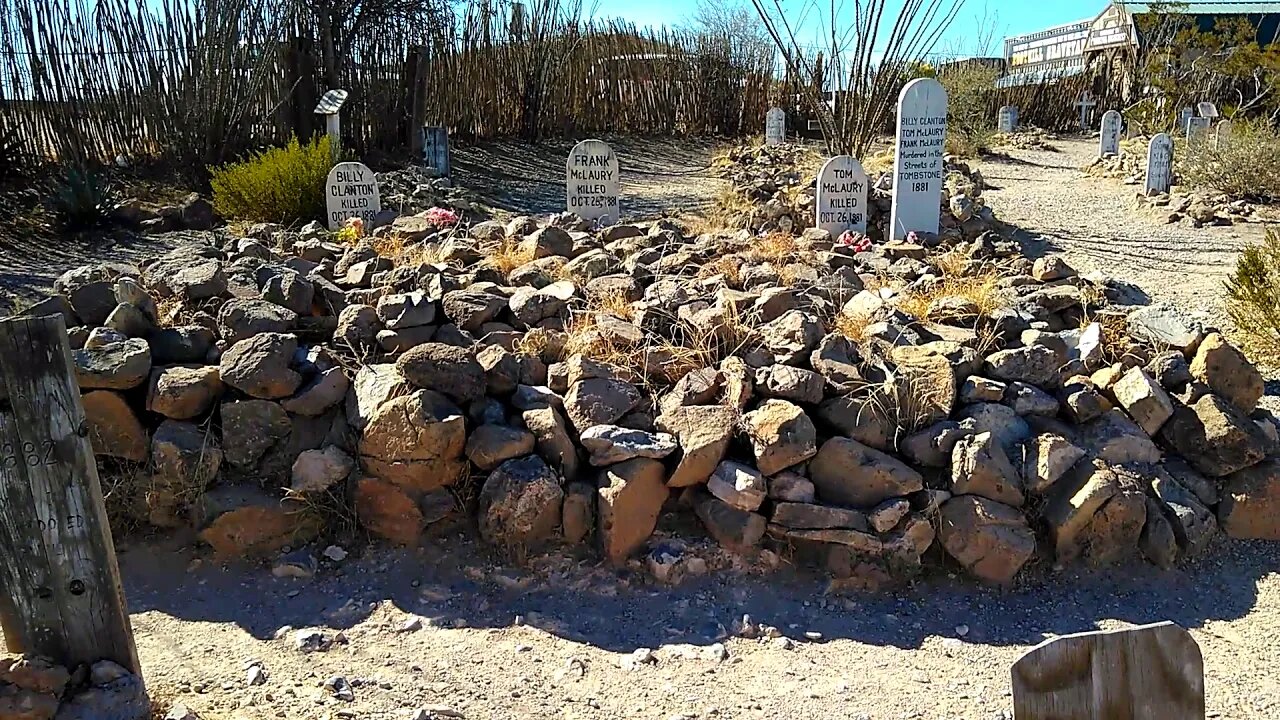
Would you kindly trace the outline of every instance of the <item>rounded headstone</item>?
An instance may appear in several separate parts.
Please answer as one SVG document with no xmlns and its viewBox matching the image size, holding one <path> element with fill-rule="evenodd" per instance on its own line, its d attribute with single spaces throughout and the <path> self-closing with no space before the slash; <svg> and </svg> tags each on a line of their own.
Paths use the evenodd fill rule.
<svg viewBox="0 0 1280 720">
<path fill-rule="evenodd" d="M 859 161 L 852 156 L 843 155 L 830 158 L 820 169 L 816 198 L 816 226 L 829 232 L 833 238 L 838 237 L 846 231 L 862 234 L 866 233 L 867 217 L 868 178 Z"/>
<path fill-rule="evenodd" d="M 328 174 L 326 185 L 326 211 L 329 230 L 338 230 L 351 217 L 360 217 L 367 228 L 372 228 L 375 216 L 381 211 L 380 192 L 375 175 L 371 169 L 359 162 L 343 162 L 334 166 Z"/>
<path fill-rule="evenodd" d="M 587 220 L 597 220 L 602 226 L 615 224 L 620 220 L 619 197 L 619 164 L 616 156 L 610 146 L 602 141 L 592 139 L 580 142 L 573 148 L 567 160 L 566 185 L 567 211 Z"/>
<path fill-rule="evenodd" d="M 1110 110 L 1102 115 L 1100 134 L 1100 144 L 1099 148 L 1100 156 L 1113 155 L 1118 155 L 1120 148 L 1120 138 L 1123 120 L 1121 113 L 1115 110 Z"/>
<path fill-rule="evenodd" d="M 1172 138 L 1167 134 L 1161 133 L 1154 136 L 1149 142 L 1147 158 L 1147 169 L 1146 190 L 1149 194 L 1154 191 L 1159 193 L 1168 192 L 1172 182 L 1173 152 L 1174 145 Z"/>
<path fill-rule="evenodd" d="M 897 143 L 894 166 L 894 179 L 890 235 L 893 240 L 904 239 L 910 231 L 937 234 L 939 227 L 941 194 L 943 183 L 943 160 L 947 118 L 947 94 L 941 83 L 931 78 L 919 78 L 908 83 L 900 93 L 898 104 Z"/>
</svg>

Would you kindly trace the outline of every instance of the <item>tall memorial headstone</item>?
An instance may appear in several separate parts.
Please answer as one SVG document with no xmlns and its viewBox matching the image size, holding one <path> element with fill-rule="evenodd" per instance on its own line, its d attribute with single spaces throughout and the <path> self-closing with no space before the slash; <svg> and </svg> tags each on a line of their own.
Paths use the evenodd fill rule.
<svg viewBox="0 0 1280 720">
<path fill-rule="evenodd" d="M 1103 114 L 1101 122 L 1099 152 L 1101 156 L 1118 155 L 1120 151 L 1120 138 L 1123 119 L 1121 113 L 1115 110 L 1110 110 Z"/>
<path fill-rule="evenodd" d="M 937 234 L 939 227 L 941 194 L 943 182 L 943 161 L 947 116 L 947 93 L 939 82 L 931 78 L 919 78 L 907 83 L 901 91 L 898 102 L 897 144 L 895 153 L 890 238 L 896 240 L 904 239 L 910 231 Z"/>
<path fill-rule="evenodd" d="M 766 115 L 765 130 L 765 145 L 770 146 L 779 145 L 785 142 L 786 134 L 786 113 L 782 108 L 770 108 Z"/>
<path fill-rule="evenodd" d="M 1011 106 L 1003 106 L 999 109 L 998 120 L 998 131 L 1002 133 L 1012 133 L 1017 129 L 1018 123 L 1018 108 Z"/>
<path fill-rule="evenodd" d="M 1149 143 L 1147 157 L 1147 165 L 1146 190 L 1148 194 L 1153 192 L 1160 193 L 1168 192 L 1172 183 L 1173 156 L 1174 144 L 1172 138 L 1167 134 L 1161 133 L 1154 136 Z"/>
<path fill-rule="evenodd" d="M 567 160 L 566 179 L 566 202 L 568 211 L 588 220 L 596 220 L 602 225 L 616 224 L 620 218 L 619 198 L 620 188 L 618 159 L 609 145 L 599 140 L 590 139 L 578 143 L 572 150 Z"/>
<path fill-rule="evenodd" d="M 843 155 L 830 158 L 820 169 L 816 198 L 816 226 L 829 232 L 833 238 L 837 238 L 847 231 L 862 234 L 866 233 L 867 217 L 868 178 L 859 161 L 852 156 Z"/>
<path fill-rule="evenodd" d="M 352 217 L 359 217 L 364 223 L 366 227 L 371 229 L 374 218 L 381 211 L 379 187 L 375 175 L 371 169 L 359 162 L 343 162 L 334 166 L 329 173 L 326 184 L 326 206 L 328 226 L 330 230 L 337 230 Z"/>
<path fill-rule="evenodd" d="M 1188 146 L 1193 146 L 1201 144 L 1208 134 L 1212 120 L 1208 117 L 1191 117 L 1187 119 L 1185 131 Z"/>
</svg>

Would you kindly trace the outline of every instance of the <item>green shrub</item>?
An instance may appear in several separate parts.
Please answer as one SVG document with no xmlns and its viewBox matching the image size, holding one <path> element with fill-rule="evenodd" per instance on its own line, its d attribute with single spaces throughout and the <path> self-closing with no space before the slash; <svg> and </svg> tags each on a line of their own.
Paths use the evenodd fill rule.
<svg viewBox="0 0 1280 720">
<path fill-rule="evenodd" d="M 1264 243 L 1246 247 L 1237 261 L 1236 269 L 1226 283 L 1227 293 L 1226 312 L 1238 331 L 1240 344 L 1252 355 L 1254 360 L 1270 367 L 1280 366 L 1280 232 L 1273 228 L 1268 230 Z"/>
<path fill-rule="evenodd" d="M 333 164 L 329 139 L 325 136 L 302 146 L 295 137 L 284 147 L 270 148 L 247 159 L 211 169 L 214 207 L 223 218 L 288 224 L 322 219 L 325 211 L 324 191 L 327 176 Z"/>
<path fill-rule="evenodd" d="M 81 230 L 106 224 L 114 204 L 112 189 L 106 178 L 94 170 L 78 166 L 67 166 L 55 181 L 48 202 L 51 210 L 67 230 Z"/>
<path fill-rule="evenodd" d="M 1265 125 L 1252 125 L 1236 121 L 1230 137 L 1216 143 L 1212 137 L 1206 137 L 1194 147 L 1184 147 L 1182 160 L 1178 168 L 1184 184 L 1194 187 L 1205 187 L 1228 195 L 1235 199 L 1280 200 L 1280 137 L 1275 130 Z"/>
</svg>

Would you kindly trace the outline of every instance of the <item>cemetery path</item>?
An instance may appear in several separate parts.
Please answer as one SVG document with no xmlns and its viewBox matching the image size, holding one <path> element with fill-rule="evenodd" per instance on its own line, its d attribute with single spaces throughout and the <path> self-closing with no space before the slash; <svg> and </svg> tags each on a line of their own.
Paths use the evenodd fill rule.
<svg viewBox="0 0 1280 720">
<path fill-rule="evenodd" d="M 1010 160 L 984 161 L 979 167 L 992 188 L 983 194 L 1000 219 L 1019 228 L 1021 238 L 1032 258 L 1048 252 L 1060 253 L 1081 272 L 1095 270 L 1140 286 L 1156 302 L 1167 302 L 1189 311 L 1203 313 L 1216 327 L 1225 325 L 1222 283 L 1234 267 L 1237 255 L 1245 245 L 1263 239 L 1263 225 L 1214 226 L 1197 229 L 1178 224 L 1163 224 L 1132 208 L 1138 188 L 1117 181 L 1086 176 L 1079 170 L 1096 156 L 1096 140 L 1064 139 L 1053 142 L 1060 152 L 1009 149 Z"/>
</svg>

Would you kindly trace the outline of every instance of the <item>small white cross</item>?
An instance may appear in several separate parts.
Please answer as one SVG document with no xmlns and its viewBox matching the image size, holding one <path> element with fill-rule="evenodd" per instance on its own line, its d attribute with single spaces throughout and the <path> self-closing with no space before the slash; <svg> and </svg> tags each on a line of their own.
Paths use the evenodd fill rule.
<svg viewBox="0 0 1280 720">
<path fill-rule="evenodd" d="M 1085 91 L 1076 105 L 1081 110 L 1080 123 L 1082 130 L 1087 132 L 1090 127 L 1089 120 L 1090 110 L 1098 104 L 1092 97 L 1090 91 Z"/>
</svg>

